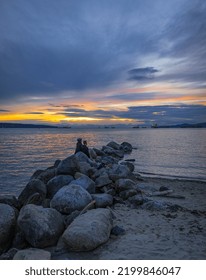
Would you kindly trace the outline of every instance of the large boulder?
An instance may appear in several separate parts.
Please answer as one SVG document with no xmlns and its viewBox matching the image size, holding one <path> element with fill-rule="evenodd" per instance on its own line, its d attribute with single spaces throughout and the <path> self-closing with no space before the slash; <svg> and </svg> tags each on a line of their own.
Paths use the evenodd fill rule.
<svg viewBox="0 0 206 280">
<path fill-rule="evenodd" d="M 44 248 L 50 246 L 52 246 L 56 244 L 64 229 L 64 223 L 62 215 L 54 209 L 50 208 L 44 208 L 41 206 L 37 206 L 32 204 L 28 204 L 21 209 L 17 222 L 18 226 L 23 233 L 27 241 L 31 246 L 39 248 Z"/>
<path fill-rule="evenodd" d="M 73 181 L 73 183 L 79 185 L 89 192 L 91 194 L 95 193 L 95 182 L 87 176 L 83 174 L 79 177 L 79 178 Z"/>
<path fill-rule="evenodd" d="M 109 194 L 105 193 L 101 193 L 103 194 L 92 194 L 93 201 L 94 199 L 95 201 L 96 208 L 106 208 L 108 206 L 112 206 L 113 202 L 113 196 Z"/>
<path fill-rule="evenodd" d="M 57 176 L 56 176 L 50 180 L 49 181 L 47 184 L 47 196 L 48 198 L 52 198 L 56 193 L 59 189 L 66 185 L 67 185 L 74 180 L 73 176 L 69 175 L 59 175 Z"/>
<path fill-rule="evenodd" d="M 10 205 L 6 204 L 0 203 L 0 246 L 0 254 L 9 248 L 10 245 L 12 241 L 16 224 L 16 215 L 15 211 Z"/>
<path fill-rule="evenodd" d="M 62 237 L 65 243 L 69 250 L 74 251 L 89 251 L 94 249 L 100 245 L 108 241 L 112 227 L 112 216 L 109 209 L 98 208 L 100 209 L 94 209 L 89 211 L 84 214 L 77 217 L 70 225 L 65 231 Z"/>
<path fill-rule="evenodd" d="M 16 260 L 50 260 L 51 258 L 51 253 L 45 250 L 34 248 L 27 248 L 29 249 L 20 250 L 14 255 L 13 259 Z"/>
<path fill-rule="evenodd" d="M 40 193 L 39 194 L 41 197 L 39 203 L 40 203 L 46 198 L 47 190 L 46 186 L 41 180 L 37 179 L 34 179 L 30 181 L 29 182 L 20 194 L 18 198 L 20 205 L 22 205 L 26 204 L 29 198 L 30 197 L 36 193 Z"/>
<path fill-rule="evenodd" d="M 75 155 L 72 155 L 68 157 L 60 162 L 57 168 L 56 173 L 58 175 L 70 175 L 74 176 L 75 172 L 79 171 L 78 170 L 77 161 L 77 159 Z"/>
<path fill-rule="evenodd" d="M 91 196 L 82 186 L 72 183 L 68 185 L 63 187 L 56 193 L 51 201 L 50 206 L 55 209 L 64 214 L 69 214 L 76 210 L 81 210 L 88 204 L 92 201 L 92 197 Z"/>
</svg>

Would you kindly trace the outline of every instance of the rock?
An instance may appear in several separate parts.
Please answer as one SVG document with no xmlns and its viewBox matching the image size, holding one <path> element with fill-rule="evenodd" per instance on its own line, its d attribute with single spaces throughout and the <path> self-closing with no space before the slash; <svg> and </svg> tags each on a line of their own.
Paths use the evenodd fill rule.
<svg viewBox="0 0 206 280">
<path fill-rule="evenodd" d="M 104 193 L 102 194 L 93 194 L 92 196 L 93 200 L 95 200 L 96 209 L 97 208 L 106 208 L 108 206 L 112 206 L 113 202 L 113 196 L 109 194 Z"/>
<path fill-rule="evenodd" d="M 144 203 L 141 207 L 142 209 L 151 210 L 149 211 L 154 211 L 169 210 L 172 205 L 172 204 L 164 202 L 165 201 L 159 201 L 149 200 L 148 202 Z"/>
<path fill-rule="evenodd" d="M 99 188 L 107 185 L 112 183 L 112 181 L 110 180 L 108 175 L 106 173 L 105 175 L 98 177 L 95 181 L 96 187 Z"/>
<path fill-rule="evenodd" d="M 75 154 L 75 156 L 77 160 L 77 165 L 80 166 L 81 166 L 82 163 L 86 163 L 90 165 L 90 167 L 97 167 L 97 166 L 96 162 L 90 159 L 86 154 L 82 152 L 79 152 Z"/>
<path fill-rule="evenodd" d="M 13 260 L 14 255 L 15 255 L 18 250 L 19 249 L 13 248 L 10 249 L 6 252 L 1 255 L 0 256 L 0 260 Z"/>
<path fill-rule="evenodd" d="M 115 158 L 111 156 L 102 156 L 101 158 L 101 162 L 103 165 L 107 165 L 111 164 L 118 163 L 118 159 Z"/>
<path fill-rule="evenodd" d="M 85 162 L 79 162 L 78 165 L 78 171 L 83 174 L 88 176 L 89 177 L 90 177 L 94 174 L 96 170 L 92 167 L 91 166 L 89 163 Z"/>
<path fill-rule="evenodd" d="M 148 199 L 146 199 L 141 195 L 143 194 L 138 193 L 140 194 L 137 194 L 133 196 L 128 198 L 128 200 L 132 205 L 133 207 L 137 207 L 141 205 L 145 202 L 147 202 Z"/>
<path fill-rule="evenodd" d="M 82 212 L 80 211 L 76 210 L 74 211 L 69 215 L 67 215 L 64 219 L 64 223 L 66 228 L 72 223 L 77 216 L 80 216 L 78 215 Z"/>
<path fill-rule="evenodd" d="M 107 176 L 108 176 L 106 168 L 102 167 L 101 169 L 96 170 L 96 172 L 94 173 L 92 177 L 94 180 L 99 177 L 102 176 L 106 175 Z"/>
<path fill-rule="evenodd" d="M 116 190 L 120 192 L 126 190 L 135 189 L 136 187 L 136 183 L 130 179 L 119 179 L 115 182 L 116 188 Z"/>
<path fill-rule="evenodd" d="M 123 235 L 127 232 L 123 229 L 123 228 L 116 225 L 116 226 L 113 227 L 111 231 L 111 234 L 116 236 Z"/>
<path fill-rule="evenodd" d="M 119 195 L 123 200 L 127 200 L 128 198 L 136 195 L 137 194 L 137 190 L 133 189 L 128 189 L 130 190 L 121 191 L 119 194 Z"/>
<path fill-rule="evenodd" d="M 96 148 L 93 148 L 93 149 L 97 156 L 103 156 L 106 154 L 104 152 Z"/>
<path fill-rule="evenodd" d="M 72 223 L 65 231 L 62 237 L 65 243 L 70 251 L 88 251 L 92 250 L 96 248 L 100 245 L 108 241 L 110 233 L 112 226 L 112 219 L 110 209 L 105 209 L 100 208 L 94 209 L 89 211 L 84 214 L 77 217 Z"/>
<path fill-rule="evenodd" d="M 48 182 L 46 186 L 47 188 L 47 197 L 49 198 L 53 198 L 53 197 L 59 189 L 66 185 L 67 185 L 72 181 L 75 179 L 70 175 L 59 175 L 57 176 L 56 176 L 50 180 Z"/>
<path fill-rule="evenodd" d="M 51 253 L 45 250 L 33 248 L 28 248 L 30 249 L 20 250 L 14 255 L 13 260 L 50 260 L 51 258 Z"/>
<path fill-rule="evenodd" d="M 75 172 L 79 171 L 78 170 L 77 161 L 77 159 L 75 155 L 72 155 L 68 157 L 60 162 L 57 168 L 56 174 L 59 175 L 70 175 L 74 176 Z"/>
<path fill-rule="evenodd" d="M 41 180 L 37 179 L 34 179 L 30 181 L 29 182 L 20 194 L 18 198 L 20 205 L 24 205 L 26 203 L 30 196 L 34 194 L 35 193 L 39 193 L 41 195 L 42 199 L 42 202 L 46 197 L 46 195 L 47 191 L 46 186 Z"/>
<path fill-rule="evenodd" d="M 85 175 L 83 175 L 77 179 L 73 181 L 73 183 L 79 185 L 89 192 L 91 194 L 95 193 L 95 182 L 87 176 Z"/>
<path fill-rule="evenodd" d="M 55 167 L 51 167 L 49 168 L 48 168 L 40 173 L 37 177 L 36 179 L 38 179 L 45 183 L 45 184 L 54 177 L 55 177 L 56 172 L 56 168 Z"/>
<path fill-rule="evenodd" d="M 19 209 L 20 206 L 16 197 L 12 195 L 0 195 L 0 203 L 7 204 L 18 209 Z"/>
<path fill-rule="evenodd" d="M 61 159 L 60 161 L 59 159 L 55 161 L 54 166 L 56 168 L 57 168 L 61 161 Z"/>
<path fill-rule="evenodd" d="M 44 198 L 45 197 L 41 195 L 43 194 L 41 194 L 37 192 L 37 193 L 32 194 L 27 200 L 24 204 L 24 205 L 28 204 L 32 204 L 39 205 L 43 204 Z"/>
<path fill-rule="evenodd" d="M 106 146 L 108 146 L 116 150 L 120 150 L 120 145 L 114 141 L 109 142 Z"/>
<path fill-rule="evenodd" d="M 89 152 L 91 159 L 96 159 L 97 157 L 97 155 L 94 149 L 93 148 L 89 148 Z"/>
<path fill-rule="evenodd" d="M 122 148 L 124 152 L 127 153 L 131 153 L 132 151 L 132 145 L 131 144 L 127 142 L 122 142 L 124 143 L 121 143 L 120 147 L 121 145 L 121 150 Z"/>
<path fill-rule="evenodd" d="M 124 157 L 124 151 L 122 150 L 116 150 L 108 146 L 104 146 L 103 145 L 102 150 L 105 154 L 110 156 L 119 158 L 119 159 Z"/>
<path fill-rule="evenodd" d="M 30 204 L 23 207 L 20 212 L 17 222 L 20 229 L 23 233 L 27 241 L 31 246 L 41 248 L 51 246 L 56 244 L 64 229 L 64 225 L 63 218 L 59 212 L 54 209 L 48 208 L 43 208 L 42 206 L 38 206 Z"/>
<path fill-rule="evenodd" d="M 16 214 L 14 209 L 9 205 L 0 203 L 0 246 L 0 254 L 7 250 L 11 244 L 14 235 L 16 223 Z"/>
<path fill-rule="evenodd" d="M 159 189 L 160 193 L 161 191 L 165 191 L 169 190 L 169 188 L 164 186 L 161 186 Z"/>
<path fill-rule="evenodd" d="M 119 164 L 127 166 L 130 171 L 133 172 L 135 168 L 134 164 L 131 164 L 133 163 L 126 161 L 124 161 Z"/>
<path fill-rule="evenodd" d="M 24 234 L 20 229 L 20 228 L 17 227 L 14 238 L 13 239 L 12 243 L 12 247 L 19 249 L 23 249 L 29 246 L 29 244 L 26 240 Z"/>
<path fill-rule="evenodd" d="M 110 170 L 109 171 L 109 178 L 113 181 L 115 181 L 122 178 L 134 178 L 134 175 L 132 173 L 128 168 L 129 167 L 119 164 L 114 164 Z"/>
<path fill-rule="evenodd" d="M 55 209 L 64 214 L 69 214 L 76 210 L 81 210 L 88 204 L 92 201 L 92 197 L 91 196 L 84 188 L 79 185 L 78 185 L 71 183 L 68 185 L 63 187 L 56 193 L 51 201 L 50 206 Z"/>
</svg>

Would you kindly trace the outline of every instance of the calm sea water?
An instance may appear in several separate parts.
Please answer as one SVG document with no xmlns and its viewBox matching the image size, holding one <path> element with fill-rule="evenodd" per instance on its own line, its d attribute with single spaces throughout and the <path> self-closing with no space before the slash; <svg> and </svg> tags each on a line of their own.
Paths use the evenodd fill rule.
<svg viewBox="0 0 206 280">
<path fill-rule="evenodd" d="M 120 129 L 97 129 L 93 130 L 75 129 L 0 129 L 0 194 L 13 194 L 18 195 L 25 186 L 33 172 L 38 169 L 44 169 L 52 165 L 56 159 L 63 159 L 74 152 L 76 142 L 76 138 L 81 137 L 87 140 L 90 147 L 94 146 L 98 148 L 106 144 L 110 141 L 115 141 L 119 143 L 126 141 L 131 143 L 136 148 L 127 158 L 135 158 L 135 171 L 148 176 L 165 176 L 192 179 L 206 180 L 206 129 Z"/>
</svg>

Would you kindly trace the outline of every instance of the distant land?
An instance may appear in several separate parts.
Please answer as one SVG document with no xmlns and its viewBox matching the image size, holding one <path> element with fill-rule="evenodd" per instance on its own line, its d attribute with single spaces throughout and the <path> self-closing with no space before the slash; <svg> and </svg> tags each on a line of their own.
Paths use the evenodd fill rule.
<svg viewBox="0 0 206 280">
<path fill-rule="evenodd" d="M 67 125 L 61 126 L 63 125 L 56 126 L 52 125 L 34 124 L 13 123 L 8 123 L 0 123 L 0 128 L 64 128 L 68 129 L 72 127 L 69 126 L 65 126 Z M 202 123 L 190 124 L 186 123 L 173 125 L 165 125 L 163 126 L 159 125 L 153 125 L 152 128 L 206 128 L 206 122 Z M 132 126 L 134 127 L 128 126 L 107 126 L 101 125 L 103 126 L 92 126 L 88 127 L 84 126 L 82 128 L 114 128 L 118 127 L 119 128 L 150 128 L 150 126 L 142 126 L 144 127 L 138 126 Z M 82 126 L 78 126 L 78 128 L 81 128 L 81 127 Z M 74 129 L 75 127 L 75 126 L 73 127 Z"/>
<path fill-rule="evenodd" d="M 0 123 L 0 128 L 58 128 L 58 126 L 45 125 L 29 124 L 13 123 Z"/>
</svg>

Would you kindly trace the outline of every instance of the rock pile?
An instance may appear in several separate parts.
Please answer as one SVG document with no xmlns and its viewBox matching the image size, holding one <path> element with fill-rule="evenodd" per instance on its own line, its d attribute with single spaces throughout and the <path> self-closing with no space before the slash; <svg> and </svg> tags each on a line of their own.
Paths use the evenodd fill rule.
<svg viewBox="0 0 206 280">
<path fill-rule="evenodd" d="M 81 252 L 93 250 L 102 244 L 108 241 L 113 228 L 113 218 L 111 207 L 116 203 L 130 203 L 133 207 L 137 207 L 148 201 L 143 197 L 141 189 L 138 186 L 138 177 L 133 173 L 134 169 L 133 163 L 123 160 L 125 153 L 131 153 L 132 149 L 132 145 L 126 142 L 119 144 L 114 142 L 110 142 L 100 150 L 95 148 L 91 150 L 92 159 L 88 158 L 84 153 L 79 152 L 68 157 L 61 161 L 57 160 L 54 165 L 45 170 L 37 170 L 32 176 L 30 180 L 17 199 L 15 196 L 0 196 L 0 249 L 1 259 L 46 259 L 51 258 L 51 254 L 44 248 L 53 247 L 54 253 L 56 247 L 59 242 L 70 252 Z"/>
</svg>

